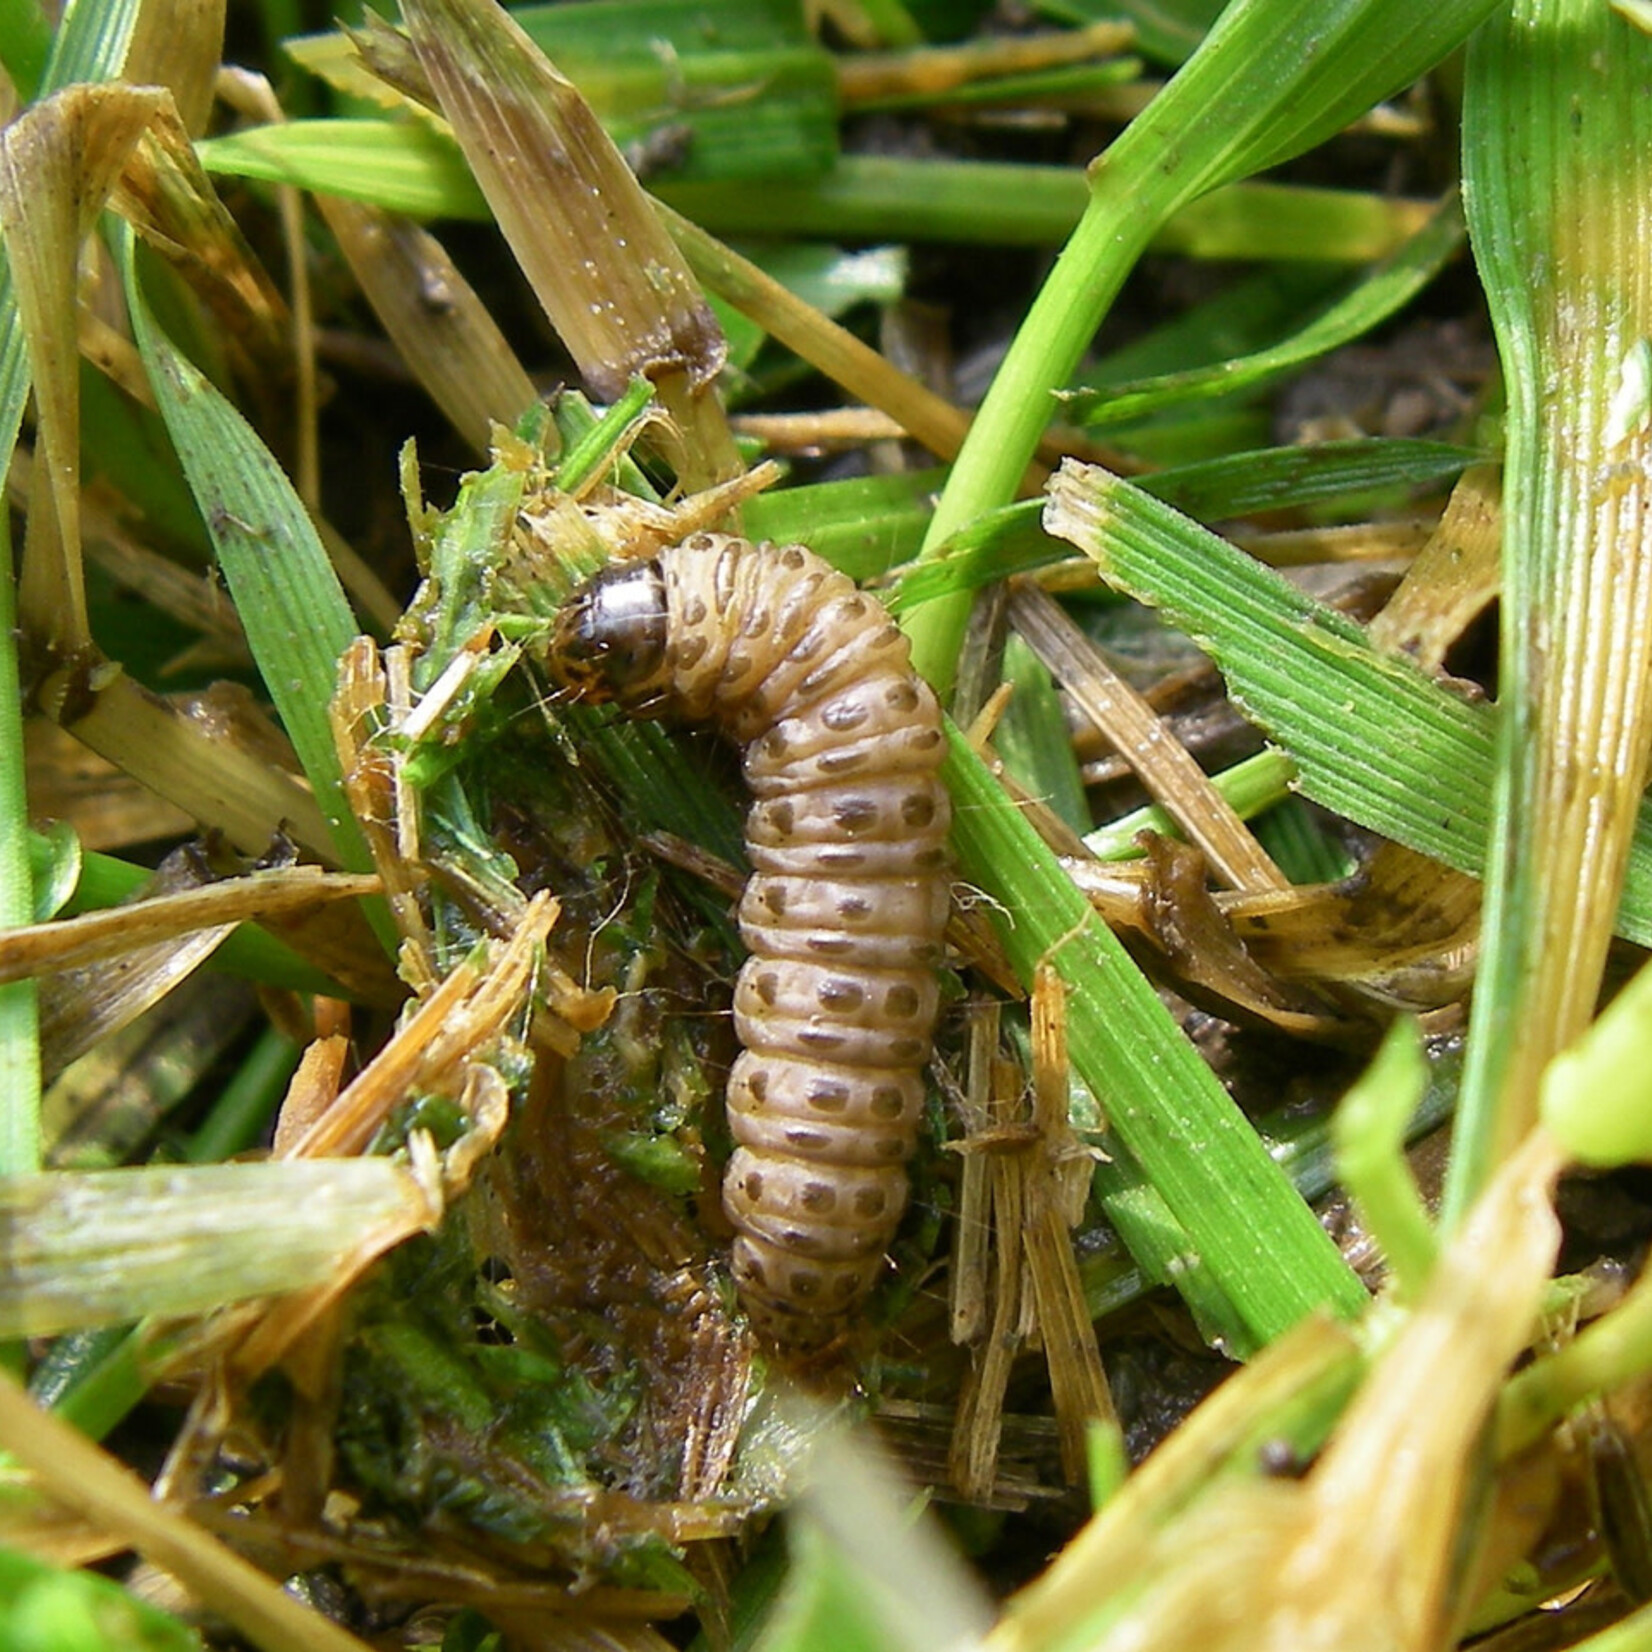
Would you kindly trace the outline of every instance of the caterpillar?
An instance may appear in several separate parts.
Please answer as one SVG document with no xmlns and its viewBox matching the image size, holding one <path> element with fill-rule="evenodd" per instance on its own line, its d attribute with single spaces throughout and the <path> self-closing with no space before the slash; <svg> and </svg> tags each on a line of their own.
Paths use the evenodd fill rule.
<svg viewBox="0 0 1652 1652">
<path fill-rule="evenodd" d="M 709 722 L 739 745 L 751 802 L 744 834 L 752 868 L 737 914 L 748 957 L 736 981 L 733 1016 L 742 1048 L 728 1079 L 725 1102 L 736 1147 L 723 1178 L 723 1205 L 736 1230 L 731 1265 L 739 1297 L 758 1334 L 801 1348 L 833 1339 L 874 1284 L 909 1195 L 905 1165 L 915 1146 L 937 1004 L 937 976 L 949 903 L 946 844 L 951 801 L 937 773 L 946 748 L 936 698 L 911 667 L 907 641 L 880 604 L 808 549 L 699 532 L 650 560 L 616 564 L 580 588 L 560 611 L 546 658 L 551 678 L 578 699 L 615 702 L 629 716 Z"/>
</svg>

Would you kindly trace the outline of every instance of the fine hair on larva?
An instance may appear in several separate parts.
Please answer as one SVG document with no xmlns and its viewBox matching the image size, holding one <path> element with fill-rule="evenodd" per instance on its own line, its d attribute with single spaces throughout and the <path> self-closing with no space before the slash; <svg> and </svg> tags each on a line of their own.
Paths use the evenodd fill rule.
<svg viewBox="0 0 1652 1652">
<path fill-rule="evenodd" d="M 753 870 L 738 908 L 748 958 L 736 981 L 734 1015 L 742 1050 L 730 1073 L 726 1101 L 736 1149 L 723 1179 L 723 1204 L 737 1231 L 731 1264 L 741 1300 L 758 1332 L 788 1346 L 815 1346 L 837 1335 L 876 1281 L 909 1195 L 906 1167 L 918 1137 L 949 899 L 946 852 L 951 802 L 938 774 L 946 749 L 936 697 L 912 669 L 907 642 L 881 605 L 808 549 L 700 532 L 649 560 L 616 564 L 587 583 L 562 607 L 547 658 L 551 676 L 580 699 L 614 702 L 630 715 L 711 723 L 739 745 L 751 796 L 745 839 Z"/>
</svg>

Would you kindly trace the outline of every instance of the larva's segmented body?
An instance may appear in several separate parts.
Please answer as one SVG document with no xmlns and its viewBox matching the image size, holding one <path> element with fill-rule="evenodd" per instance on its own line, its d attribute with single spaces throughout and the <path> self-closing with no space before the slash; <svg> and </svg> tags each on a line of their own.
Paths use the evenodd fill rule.
<svg viewBox="0 0 1652 1652">
<path fill-rule="evenodd" d="M 754 871 L 739 907 L 740 930 L 750 953 L 735 986 L 735 1024 L 744 1048 L 731 1073 L 726 1098 L 737 1147 L 724 1179 L 724 1206 L 739 1232 L 732 1263 L 742 1299 L 758 1328 L 779 1341 L 802 1345 L 828 1339 L 873 1284 L 908 1197 L 905 1163 L 915 1144 L 937 999 L 936 973 L 949 899 L 945 870 L 950 801 L 937 773 L 945 750 L 936 698 L 911 669 L 907 642 L 880 605 L 807 549 L 699 533 L 650 561 L 616 565 L 589 583 L 564 607 L 548 658 L 553 676 L 586 699 L 612 699 L 632 714 L 711 721 L 740 744 L 752 802 L 745 835 Z"/>
</svg>

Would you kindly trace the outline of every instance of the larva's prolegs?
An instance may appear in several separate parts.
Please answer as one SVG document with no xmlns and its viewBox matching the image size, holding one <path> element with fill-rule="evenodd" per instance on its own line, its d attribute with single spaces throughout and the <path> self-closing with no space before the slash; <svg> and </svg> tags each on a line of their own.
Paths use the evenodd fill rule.
<svg viewBox="0 0 1652 1652">
<path fill-rule="evenodd" d="M 747 820 L 747 848 L 755 870 L 740 905 L 740 929 L 750 954 L 736 985 L 735 1020 L 744 1048 L 731 1073 L 726 1104 L 737 1147 L 724 1178 L 724 1206 L 739 1232 L 732 1265 L 743 1302 L 760 1330 L 780 1341 L 805 1344 L 829 1338 L 875 1282 L 908 1197 L 905 1164 L 916 1142 L 948 904 L 946 846 L 951 804 L 937 772 L 945 750 L 935 697 L 911 670 L 906 642 L 880 605 L 809 551 L 700 533 L 650 562 L 616 566 L 590 583 L 565 606 L 548 658 L 554 676 L 585 698 L 614 700 L 634 715 L 710 720 L 740 743 L 753 802 Z"/>
</svg>

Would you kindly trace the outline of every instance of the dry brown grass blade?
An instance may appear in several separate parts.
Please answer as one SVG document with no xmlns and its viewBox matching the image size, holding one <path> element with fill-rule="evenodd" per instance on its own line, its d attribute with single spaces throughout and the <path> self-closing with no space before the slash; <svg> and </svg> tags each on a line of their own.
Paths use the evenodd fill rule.
<svg viewBox="0 0 1652 1652">
<path fill-rule="evenodd" d="M 404 12 L 415 50 L 464 154 L 525 276 L 596 398 L 611 403 L 638 375 L 650 378 L 685 440 L 681 478 L 690 488 L 737 474 L 743 468 L 715 397 L 715 381 L 727 353 L 721 332 L 690 273 L 643 191 L 577 89 L 554 68 L 516 23 L 489 0 L 409 0 Z"/>
<path fill-rule="evenodd" d="M 1046 666 L 1060 679 L 1088 718 L 1105 732 L 1157 801 L 1203 852 L 1214 870 L 1233 887 L 1250 890 L 1287 888 L 1288 882 L 1238 815 L 1145 700 L 1115 672 L 1055 601 L 1035 585 L 1019 582 L 1012 589 L 1008 617 Z"/>
<path fill-rule="evenodd" d="M 1014 1357 L 1037 1327 L 1049 1369 L 1063 1470 L 1070 1484 L 1083 1481 L 1089 1427 L 1117 1422 L 1074 1257 L 1070 1232 L 1083 1210 L 1094 1160 L 1069 1128 L 1064 992 L 1054 972 L 1041 971 L 1033 991 L 1033 1071 L 1031 1117 L 1024 1100 L 1025 1082 L 1017 1065 L 996 1055 L 997 1013 L 978 1014 L 972 1039 L 971 1103 L 965 1098 L 966 1137 L 950 1145 L 964 1159 L 965 1212 L 975 1236 L 959 1250 L 968 1274 L 953 1287 L 953 1338 L 972 1342 L 971 1366 L 959 1399 L 948 1456 L 948 1473 L 961 1494 L 972 1501 L 990 1502 L 995 1483 L 1005 1395 Z"/>
<path fill-rule="evenodd" d="M 1363 989 L 1379 1001 L 1423 1008 L 1463 999 L 1471 985 L 1479 940 L 1481 900 L 1480 880 L 1450 870 L 1399 845 L 1383 844 L 1367 867 L 1347 883 L 1300 888 L 1283 897 L 1240 897 L 1223 904 L 1235 930 L 1258 961 L 1284 978 L 1340 982 Z"/>
<path fill-rule="evenodd" d="M 377 876 L 329 873 L 312 866 L 296 866 L 225 880 L 203 888 L 131 902 L 123 906 L 9 930 L 0 935 L 0 982 L 20 979 L 46 971 L 80 967 L 121 956 L 133 949 L 172 940 L 197 930 L 248 922 L 332 901 L 363 897 L 380 892 Z"/>
<path fill-rule="evenodd" d="M 152 2 L 141 7 L 124 66 L 124 78 L 133 84 L 165 86 L 171 94 L 183 126 L 191 137 L 200 137 L 206 130 L 223 51 L 227 0 L 165 0 L 165 4 Z"/>
<path fill-rule="evenodd" d="M 145 129 L 164 105 L 165 93 L 144 87 L 76 85 L 37 103 L 0 131 L 0 219 L 28 350 L 44 461 L 38 468 L 18 595 L 18 615 L 23 628 L 51 653 L 78 656 L 91 647 L 80 542 L 80 440 L 77 269 L 80 247 Z"/>
<path fill-rule="evenodd" d="M 50 674 L 37 694 L 42 708 L 79 740 L 201 823 L 218 827 L 243 852 L 260 855 L 276 835 L 286 831 L 324 864 L 333 860 L 330 831 L 306 784 L 272 764 L 235 731 L 219 728 L 145 689 L 115 665 L 104 663 L 86 669 L 64 668 Z"/>
<path fill-rule="evenodd" d="M 1132 23 L 1107 21 L 1082 28 L 1030 35 L 990 38 L 955 46 L 838 56 L 836 62 L 839 93 L 846 105 L 895 97 L 936 97 L 952 90 L 998 76 L 1026 73 L 1059 65 L 1088 62 L 1127 50 L 1136 36 Z"/>
<path fill-rule="evenodd" d="M 894 420 L 899 427 L 941 458 L 951 458 L 959 451 L 971 416 L 896 368 L 880 354 L 692 222 L 661 203 L 654 206 L 694 273 L 711 289 L 839 385 Z M 1033 485 L 1042 483 L 1041 471 Z"/>
<path fill-rule="evenodd" d="M 499 1036 L 519 1010 L 532 981 L 544 938 L 558 917 L 558 905 L 544 893 L 528 902 L 520 925 L 507 944 L 495 944 L 486 963 L 458 965 L 403 1024 L 370 1064 L 292 1149 L 294 1157 L 322 1157 L 362 1152 L 391 1110 L 416 1087 L 439 1088 L 449 1084 L 472 1050 Z"/>
<path fill-rule="evenodd" d="M 413 222 L 364 205 L 330 197 L 317 197 L 317 203 L 357 280 L 405 364 L 457 430 L 478 454 L 487 454 L 495 423 L 512 423 L 536 399 L 534 384 L 482 303 L 435 238 Z"/>
<path fill-rule="evenodd" d="M 1028 1280 L 1037 1313 L 1059 1431 L 1063 1468 L 1070 1483 L 1082 1485 L 1088 1458 L 1087 1443 L 1091 1428 L 1118 1430 L 1119 1423 L 1078 1272 L 1071 1234 L 1083 1214 L 1094 1159 L 1075 1136 L 1068 1122 L 1071 1071 L 1067 1053 L 1065 984 L 1053 967 L 1045 966 L 1036 973 L 1032 1001 L 1034 1120 L 1040 1143 L 1039 1159 L 1028 1167 L 1025 1183 L 1025 1239 Z"/>
<path fill-rule="evenodd" d="M 231 925 L 196 931 L 184 939 L 131 950 L 110 963 L 56 973 L 41 982 L 40 1040 L 42 1073 L 55 1084 L 47 1105 L 57 1100 L 56 1079 L 75 1077 L 65 1069 L 179 990 L 230 934 Z M 133 1085 L 141 1083 L 142 1066 L 123 1043 L 106 1046 L 102 1058 L 127 1056 Z M 180 997 L 168 1007 L 180 1027 L 187 1025 L 188 997 Z M 122 1133 L 110 1127 L 109 1141 L 122 1142 Z"/>
<path fill-rule="evenodd" d="M 32 808 L 39 819 L 64 821 L 73 829 L 83 849 L 91 851 L 112 850 L 135 844 L 188 835 L 194 824 L 189 814 L 160 798 L 45 718 L 34 718 L 25 724 L 26 789 Z"/>
<path fill-rule="evenodd" d="M 1496 596 L 1501 582 L 1501 475 L 1494 466 L 1475 466 L 1464 472 L 1435 531 L 1382 611 L 1367 624 L 1372 644 L 1410 657 L 1426 670 L 1439 671 L 1449 648 Z"/>
<path fill-rule="evenodd" d="M 963 1155 L 948 1282 L 949 1298 L 949 1337 L 956 1344 L 977 1342 L 986 1330 L 990 1302 L 988 1276 L 991 1256 L 988 1163 L 980 1153 Z M 967 1133 L 977 1134 L 988 1128 L 992 1064 L 998 1045 L 1001 1008 L 995 1000 L 979 999 L 967 1006 L 969 1039 L 965 1086 L 952 1099 Z"/>
<path fill-rule="evenodd" d="M 1293 1037 L 1337 1043 L 1368 1041 L 1370 1020 L 1349 1015 L 1304 984 L 1279 978 L 1253 953 L 1228 915 L 1228 904 L 1210 891 L 1205 859 L 1197 850 L 1169 838 L 1146 835 L 1144 860 L 1123 866 L 1069 861 L 1065 864 L 1098 913 L 1128 941 L 1150 971 L 1167 976 L 1189 999 L 1218 1015 L 1241 1024 L 1271 1027 Z M 1270 907 L 1275 901 L 1289 909 L 1300 896 L 1292 889 L 1253 897 Z"/>
<path fill-rule="evenodd" d="M 289 309 L 209 182 L 177 113 L 164 103 L 152 116 L 111 194 L 111 205 L 129 220 L 148 246 L 177 270 L 219 322 L 218 338 L 246 360 L 250 387 L 257 390 L 264 378 L 284 382 L 293 374 Z"/>
</svg>

